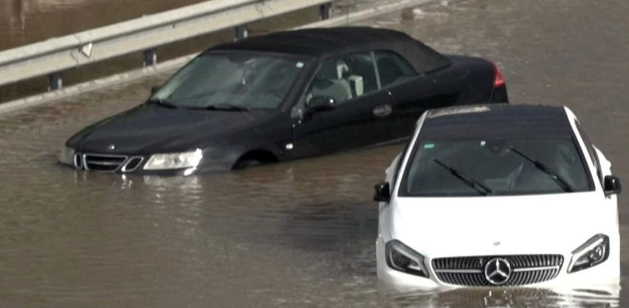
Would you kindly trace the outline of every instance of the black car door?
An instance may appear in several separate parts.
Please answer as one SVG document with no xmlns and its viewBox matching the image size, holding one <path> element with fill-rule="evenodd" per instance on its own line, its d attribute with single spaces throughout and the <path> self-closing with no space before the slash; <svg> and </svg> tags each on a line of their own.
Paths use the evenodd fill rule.
<svg viewBox="0 0 629 308">
<path fill-rule="evenodd" d="M 411 136 L 414 125 L 421 115 L 428 109 L 450 106 L 456 101 L 458 94 L 458 88 L 448 83 L 451 78 L 437 78 L 436 74 L 441 73 L 425 74 L 418 72 L 403 58 L 395 53 L 387 51 L 377 51 L 375 55 L 381 85 L 384 90 L 389 92 L 395 100 L 390 128 L 390 139 L 396 139 Z"/>
<path fill-rule="evenodd" d="M 304 94 L 301 112 L 295 123 L 295 153 L 300 157 L 318 155 L 339 151 L 357 148 L 379 143 L 387 138 L 385 118 L 391 116 L 393 99 L 388 92 L 380 90 L 374 59 L 374 53 L 366 52 L 343 56 L 327 60 L 322 63 Z M 305 107 L 309 101 L 317 97 L 325 97 L 334 99 L 336 105 L 334 109 L 322 111 L 313 111 Z"/>
</svg>

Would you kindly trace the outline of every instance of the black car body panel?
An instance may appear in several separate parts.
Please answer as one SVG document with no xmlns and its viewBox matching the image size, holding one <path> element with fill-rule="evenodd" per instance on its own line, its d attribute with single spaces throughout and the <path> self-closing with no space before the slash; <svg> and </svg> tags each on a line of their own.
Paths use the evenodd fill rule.
<svg viewBox="0 0 629 308">
<path fill-rule="evenodd" d="M 71 138 L 68 142 L 68 146 L 84 152 L 119 154 L 143 154 L 184 152 L 191 149 L 204 148 L 225 141 L 236 137 L 244 131 L 248 132 L 247 137 L 266 137 L 261 133 L 266 131 L 265 127 L 274 130 L 271 134 L 290 129 L 290 119 L 286 118 L 282 122 L 287 124 L 283 127 L 279 127 L 274 124 L 281 121 L 280 116 L 264 112 L 203 111 L 180 109 L 174 110 L 161 107 L 151 104 L 145 104 L 91 126 Z"/>
<path fill-rule="evenodd" d="M 254 51 L 284 54 L 286 53 L 308 57 L 323 61 L 343 55 L 367 51 L 382 50 L 391 50 L 402 56 L 419 72 L 431 72 L 448 66 L 452 63 L 449 58 L 435 51 L 421 42 L 414 39 L 405 33 L 391 30 L 363 27 L 341 27 L 337 28 L 317 29 L 309 29 L 294 31 L 278 32 L 262 36 L 253 37 L 234 43 L 223 44 L 212 48 L 208 51 Z"/>
<path fill-rule="evenodd" d="M 94 170 L 84 166 L 80 158 L 86 155 L 119 155 L 126 158 L 143 157 L 142 163 L 131 171 L 125 170 L 122 165 L 106 171 L 152 174 L 180 174 L 186 170 L 146 171 L 141 166 L 154 154 L 202 150 L 203 158 L 194 172 L 231 170 L 243 159 L 257 160 L 264 163 L 284 161 L 370 146 L 407 138 L 420 115 L 428 109 L 458 105 L 509 102 L 504 84 L 495 87 L 495 64 L 483 59 L 464 56 L 448 56 L 442 55 L 404 33 L 388 30 L 365 28 L 336 28 L 282 32 L 215 47 L 200 55 L 243 53 L 286 56 L 298 59 L 301 71 L 277 108 L 267 109 L 233 110 L 185 108 L 161 103 L 153 99 L 137 107 L 89 126 L 69 139 L 66 145 L 77 153 L 76 168 Z M 308 108 L 307 103 L 315 93 L 314 84 L 331 62 L 333 80 L 329 84 L 340 83 L 349 90 L 348 97 L 336 104 L 333 110 L 317 111 Z M 364 70 L 365 64 L 374 66 L 375 72 Z M 363 71 L 358 70 L 351 60 L 363 66 Z M 413 74 L 400 75 L 405 70 Z"/>
</svg>

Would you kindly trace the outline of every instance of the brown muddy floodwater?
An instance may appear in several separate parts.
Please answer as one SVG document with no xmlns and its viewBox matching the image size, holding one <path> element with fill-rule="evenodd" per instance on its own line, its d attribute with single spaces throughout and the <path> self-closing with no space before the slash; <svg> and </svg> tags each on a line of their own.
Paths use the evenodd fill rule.
<svg viewBox="0 0 629 308">
<path fill-rule="evenodd" d="M 148 1 L 130 0 L 0 0 L 0 51 L 18 47 L 42 41 L 141 17 L 209 0 L 152 0 Z M 143 60 L 141 51 L 124 56 L 61 72 L 64 87 L 128 71 L 140 67 Z M 158 46 L 158 63 L 202 51 L 213 45 L 233 40 L 234 34 L 233 29 L 226 29 L 184 41 Z M 313 22 L 318 20 L 318 9 L 314 7 L 247 24 L 250 35 L 259 35 L 280 29 L 285 29 Z M 48 76 L 43 76 L 0 87 L 0 104 L 46 91 L 48 87 Z M 375 2 L 390 2 L 398 0 L 339 0 L 335 2 L 333 14 L 336 16 L 360 9 Z"/>
<path fill-rule="evenodd" d="M 205 0 L 153 0 L 147 1 L 125 0 L 1 0 L 0 6 L 0 50 L 12 48 L 60 36 L 128 20 L 140 17 L 145 14 L 150 14 L 177 8 L 183 6 L 201 2 Z"/>
<path fill-rule="evenodd" d="M 49 39 L 137 18 L 197 3 L 203 2 L 208 0 L 152 0 L 148 1 L 128 0 L 1 0 L 0 5 L 0 50 L 8 49 Z M 378 0 L 341 0 L 337 5 L 338 12 L 343 12 L 347 9 L 360 7 Z"/>
<path fill-rule="evenodd" d="M 620 298 L 600 289 L 579 294 L 537 289 L 497 289 L 461 290 L 442 293 L 396 292 L 377 287 L 374 244 L 377 230 L 377 207 L 371 200 L 371 185 L 383 179 L 383 171 L 402 146 L 391 146 L 275 165 L 238 172 L 174 178 L 127 176 L 78 172 L 55 164 L 59 149 L 71 134 L 88 124 L 143 102 L 151 86 L 167 77 L 163 76 L 86 94 L 0 118 L 0 306 L 15 307 L 350 307 L 400 306 L 430 307 L 627 307 L 629 211 L 626 194 L 620 197 L 623 278 Z M 474 0 L 436 5 L 386 15 L 362 24 L 402 29 L 442 51 L 483 56 L 498 62 L 506 77 L 512 102 L 566 104 L 580 117 L 592 140 L 613 163 L 613 171 L 627 182 L 629 178 L 629 117 L 625 86 L 629 73 L 628 54 L 629 48 L 629 3 L 625 0 L 595 2 L 583 0 Z"/>
</svg>

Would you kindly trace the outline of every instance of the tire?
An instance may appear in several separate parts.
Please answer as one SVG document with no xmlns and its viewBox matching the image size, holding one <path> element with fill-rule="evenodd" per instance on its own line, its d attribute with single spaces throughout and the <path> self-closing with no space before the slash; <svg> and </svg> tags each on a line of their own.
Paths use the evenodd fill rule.
<svg viewBox="0 0 629 308">
<path fill-rule="evenodd" d="M 246 159 L 238 161 L 235 165 L 233 169 L 238 170 L 247 169 L 253 167 L 262 165 L 263 163 L 260 161 L 252 159 Z"/>
</svg>

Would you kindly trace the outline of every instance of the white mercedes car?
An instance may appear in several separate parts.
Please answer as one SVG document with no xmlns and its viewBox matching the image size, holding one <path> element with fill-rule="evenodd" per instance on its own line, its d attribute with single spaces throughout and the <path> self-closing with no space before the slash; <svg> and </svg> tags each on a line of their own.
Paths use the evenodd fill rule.
<svg viewBox="0 0 629 308">
<path fill-rule="evenodd" d="M 376 245 L 378 279 L 387 285 L 408 286 L 420 289 L 443 289 L 459 287 L 532 286 L 606 286 L 619 284 L 620 271 L 620 241 L 618 220 L 617 197 L 621 190 L 620 180 L 611 174 L 610 163 L 599 150 L 590 143 L 573 113 L 568 108 L 526 105 L 488 105 L 457 107 L 428 111 L 418 121 L 415 132 L 407 147 L 386 171 L 386 182 L 376 185 L 374 199 L 380 203 L 378 236 Z"/>
</svg>

